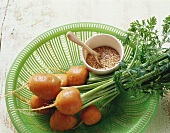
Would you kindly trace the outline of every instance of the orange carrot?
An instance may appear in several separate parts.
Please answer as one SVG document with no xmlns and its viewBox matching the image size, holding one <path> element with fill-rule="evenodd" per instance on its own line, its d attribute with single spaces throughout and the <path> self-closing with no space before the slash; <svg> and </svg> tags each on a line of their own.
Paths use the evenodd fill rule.
<svg viewBox="0 0 170 133">
<path fill-rule="evenodd" d="M 52 114 L 52 115 L 50 119 L 50 127 L 54 130 L 59 131 L 63 131 L 71 129 L 75 126 L 78 120 L 77 119 L 77 118 L 71 115 L 67 115 L 63 114 L 57 110 Z"/>
<path fill-rule="evenodd" d="M 49 100 L 45 100 L 41 98 L 36 96 L 37 95 L 32 95 L 30 102 L 31 108 L 33 109 L 38 108 L 43 106 L 47 106 L 52 102 Z M 35 110 L 35 112 L 42 114 L 48 114 L 52 111 L 51 110 L 49 107 L 48 109 L 40 110 Z"/>
<path fill-rule="evenodd" d="M 83 122 L 87 125 L 91 125 L 95 124 L 101 119 L 102 115 L 99 109 L 94 105 L 91 105 L 89 106 L 83 110 L 82 110 L 81 114 L 81 118 Z"/>
<path fill-rule="evenodd" d="M 61 87 L 66 87 L 70 84 L 68 82 L 68 78 L 67 74 L 55 74 L 53 75 L 60 79 L 61 83 Z"/>
<path fill-rule="evenodd" d="M 70 67 L 70 68 L 67 73 L 68 77 L 69 86 L 73 86 L 86 84 L 85 83 L 88 76 L 88 70 L 83 66 L 74 66 Z"/>
<path fill-rule="evenodd" d="M 61 82 L 58 78 L 51 74 L 45 74 L 41 73 L 43 74 L 36 74 L 30 77 L 28 81 L 28 86 L 31 92 L 37 96 L 42 98 L 46 100 L 50 100 L 55 99 L 55 98 L 60 91 L 60 86 Z"/>
</svg>

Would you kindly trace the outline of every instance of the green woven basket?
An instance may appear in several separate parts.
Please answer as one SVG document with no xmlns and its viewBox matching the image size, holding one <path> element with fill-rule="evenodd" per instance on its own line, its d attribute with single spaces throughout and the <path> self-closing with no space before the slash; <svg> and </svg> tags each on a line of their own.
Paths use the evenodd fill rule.
<svg viewBox="0 0 170 133">
<path fill-rule="evenodd" d="M 69 30 L 73 32 L 84 42 L 93 35 L 103 33 L 112 35 L 116 37 L 121 41 L 124 41 L 126 34 L 125 32 L 117 28 L 108 25 L 96 23 L 89 23 L 83 22 L 81 23 L 75 23 L 55 28 L 42 34 L 35 39 L 29 44 L 25 48 L 18 56 L 14 62 L 8 74 L 6 85 L 6 93 L 15 90 L 21 86 L 27 81 L 30 76 L 36 73 L 52 73 L 56 72 L 52 69 L 42 69 L 45 68 L 58 68 L 67 70 L 73 65 L 81 65 L 82 63 L 80 55 L 80 47 L 74 44 L 67 39 L 66 34 Z M 159 95 L 142 94 L 136 97 L 131 97 L 128 95 L 120 94 L 114 101 L 103 110 L 104 115 L 100 122 L 93 126 L 86 126 L 83 124 L 79 127 L 73 130 L 67 131 L 73 133 L 94 133 L 92 132 L 101 133 L 133 133 L 144 132 L 154 115 L 157 109 L 159 101 Z M 28 104 L 22 100 L 18 99 L 15 95 L 6 97 L 6 103 L 9 115 L 13 124 L 19 133 L 48 133 L 55 132 L 50 129 L 49 123 L 50 115 L 41 115 L 34 112 L 28 111 L 24 111 L 10 110 L 16 108 L 29 108 Z M 18 94 L 26 99 L 30 99 L 32 93 L 28 90 L 30 89 L 26 88 L 19 91 Z M 124 60 L 128 59 L 130 54 L 129 54 L 133 49 L 129 46 L 124 46 L 125 52 L 125 56 Z"/>
</svg>

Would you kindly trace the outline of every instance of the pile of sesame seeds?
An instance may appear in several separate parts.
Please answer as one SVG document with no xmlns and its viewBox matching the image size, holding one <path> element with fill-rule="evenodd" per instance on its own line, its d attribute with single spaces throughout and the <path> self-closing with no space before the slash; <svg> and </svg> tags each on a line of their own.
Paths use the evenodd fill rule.
<svg viewBox="0 0 170 133">
<path fill-rule="evenodd" d="M 102 47 L 98 47 L 94 49 L 92 49 L 101 55 L 98 58 L 98 59 L 100 63 L 100 64 L 97 62 L 93 54 L 88 53 L 87 58 L 86 56 L 86 60 L 87 64 L 94 68 L 98 69 L 103 70 L 109 69 L 115 66 L 120 60 L 120 56 L 118 52 L 113 48 L 106 46 L 100 46 Z"/>
</svg>

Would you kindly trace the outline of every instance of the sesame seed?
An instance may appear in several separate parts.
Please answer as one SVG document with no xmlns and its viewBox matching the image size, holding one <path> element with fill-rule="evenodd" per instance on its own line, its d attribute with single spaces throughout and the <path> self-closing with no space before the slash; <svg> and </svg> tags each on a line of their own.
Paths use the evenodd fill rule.
<svg viewBox="0 0 170 133">
<path fill-rule="evenodd" d="M 101 55 L 98 58 L 98 59 L 100 63 L 100 64 L 97 62 L 93 54 L 89 53 L 88 54 L 86 60 L 87 64 L 88 64 L 92 67 L 97 69 L 104 70 L 109 69 L 115 66 L 120 60 L 120 56 L 118 52 L 113 48 L 106 46 L 100 46 L 102 47 L 98 47 L 94 49 L 92 49 Z"/>
</svg>

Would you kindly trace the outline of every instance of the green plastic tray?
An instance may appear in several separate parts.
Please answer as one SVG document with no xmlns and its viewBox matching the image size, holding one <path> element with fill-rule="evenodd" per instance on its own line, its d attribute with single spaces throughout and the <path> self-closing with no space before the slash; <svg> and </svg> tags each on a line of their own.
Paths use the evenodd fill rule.
<svg viewBox="0 0 170 133">
<path fill-rule="evenodd" d="M 52 73 L 56 72 L 52 69 L 41 69 L 44 68 L 53 68 L 57 67 L 63 69 L 68 70 L 70 66 L 75 65 L 81 65 L 82 63 L 80 55 L 80 47 L 74 44 L 67 39 L 66 34 L 69 30 L 73 32 L 84 42 L 93 35 L 103 33 L 112 35 L 116 37 L 123 42 L 126 36 L 126 32 L 112 26 L 107 25 L 98 23 L 81 22 L 83 23 L 74 23 L 55 28 L 46 32 L 42 34 L 36 38 L 23 49 L 14 62 L 8 74 L 6 84 L 6 93 L 15 90 L 21 86 L 27 81 L 30 76 L 36 73 Z M 88 126 L 82 125 L 78 128 L 73 130 L 67 131 L 73 133 L 90 133 L 94 132 L 99 133 L 137 133 L 144 132 L 147 127 L 155 114 L 158 107 L 159 100 L 159 96 L 155 94 L 152 95 L 148 94 L 142 94 L 134 98 L 124 94 L 120 94 L 114 101 L 103 110 L 104 115 L 101 121 L 97 124 L 93 126 Z M 9 115 L 14 126 L 19 133 L 34 133 L 38 132 L 45 133 L 51 133 L 55 132 L 50 129 L 49 122 L 50 115 L 40 115 L 34 112 L 24 111 L 10 110 L 16 108 L 29 108 L 29 105 L 24 102 L 13 95 L 13 96 L 6 97 L 6 103 Z M 18 94 L 26 98 L 26 99 L 30 99 L 32 93 L 26 88 L 19 91 Z M 132 48 L 129 46 L 124 46 L 125 52 L 125 60 L 129 58 L 128 53 L 132 51 Z"/>
</svg>

